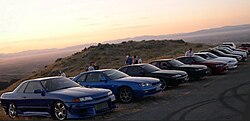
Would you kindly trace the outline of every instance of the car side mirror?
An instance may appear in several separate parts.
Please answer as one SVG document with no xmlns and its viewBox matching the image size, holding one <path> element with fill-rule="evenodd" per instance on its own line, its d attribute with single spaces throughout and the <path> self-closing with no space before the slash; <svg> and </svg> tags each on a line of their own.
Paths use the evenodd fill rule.
<svg viewBox="0 0 250 121">
<path fill-rule="evenodd" d="M 36 89 L 38 90 L 34 90 L 35 95 L 36 94 L 40 94 L 39 93 L 43 96 L 45 96 L 45 91 L 40 89 Z"/>
<path fill-rule="evenodd" d="M 102 82 L 107 82 L 107 79 L 103 77 L 99 80 Z"/>
</svg>

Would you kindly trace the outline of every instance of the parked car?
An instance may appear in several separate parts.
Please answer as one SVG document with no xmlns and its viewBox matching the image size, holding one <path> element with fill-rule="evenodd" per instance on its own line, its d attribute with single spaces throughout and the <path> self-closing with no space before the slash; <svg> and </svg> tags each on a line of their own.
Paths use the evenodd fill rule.
<svg viewBox="0 0 250 121">
<path fill-rule="evenodd" d="M 161 69 L 150 64 L 137 64 L 133 65 L 127 65 L 120 68 L 118 69 L 121 71 L 131 76 L 144 77 L 152 77 L 160 79 L 162 86 L 161 85 L 162 90 L 164 90 L 168 87 L 166 86 L 177 86 L 189 80 L 188 74 L 187 73 L 183 71 L 165 70 L 161 70 Z"/>
<path fill-rule="evenodd" d="M 238 64 L 238 63 L 237 59 L 229 57 L 220 57 L 216 55 L 209 52 L 202 52 L 198 53 L 195 53 L 193 54 L 201 57 L 207 60 L 220 61 L 226 62 L 228 66 L 228 69 L 233 69 L 237 68 Z"/>
<path fill-rule="evenodd" d="M 94 88 L 92 89 L 83 87 L 69 79 L 62 77 L 49 77 L 45 78 L 41 78 L 22 82 L 15 90 L 11 92 L 7 92 L 2 94 L 0 100 L 1 100 L 1 104 L 5 111 L 9 116 L 10 118 L 14 118 L 17 116 L 41 116 L 52 117 L 57 119 L 62 120 L 70 118 L 83 118 L 93 116 L 114 110 L 116 107 L 115 102 L 115 97 L 111 91 L 106 89 L 100 89 Z"/>
<path fill-rule="evenodd" d="M 207 66 L 203 65 L 191 65 L 185 64 L 177 60 L 173 59 L 162 59 L 158 60 L 154 60 L 149 63 L 161 69 L 166 70 L 179 70 L 187 72 L 187 74 L 188 74 L 190 78 L 195 79 L 203 77 L 207 75 L 208 75 L 209 71 L 208 72 Z"/>
<path fill-rule="evenodd" d="M 246 61 L 247 59 L 247 53 L 245 52 L 238 51 L 234 51 L 228 48 L 222 47 L 218 47 L 215 49 L 217 49 L 227 54 L 229 54 L 238 55 L 242 57 L 242 60 Z"/>
<path fill-rule="evenodd" d="M 249 55 L 250 53 L 246 50 L 239 48 L 234 48 L 230 46 L 226 45 L 220 45 L 217 47 L 222 47 L 230 49 L 234 51 L 238 51 L 245 52 Z"/>
<path fill-rule="evenodd" d="M 223 42 L 222 45 L 226 45 L 230 46 L 234 48 L 236 48 L 236 45 L 232 42 Z"/>
<path fill-rule="evenodd" d="M 137 99 L 148 96 L 152 95 L 161 91 L 161 85 L 160 80 L 155 78 L 137 77 L 132 77 L 120 71 L 112 69 L 106 69 L 104 70 L 96 70 L 92 71 L 84 72 L 75 77 L 73 80 L 74 81 L 86 87 L 95 87 L 108 89 L 112 90 L 112 91 L 120 101 L 124 103 L 128 103 L 135 99 Z"/>
<path fill-rule="evenodd" d="M 250 52 L 250 43 L 244 43 L 240 45 L 239 49 L 242 49 L 248 51 L 248 55 Z"/>
<path fill-rule="evenodd" d="M 238 55 L 228 54 L 224 54 L 226 53 L 222 52 L 219 50 L 212 48 L 211 48 L 207 50 L 203 50 L 199 52 L 209 52 L 214 54 L 220 57 L 231 57 L 237 59 L 237 60 L 239 63 L 242 59 L 242 57 Z"/>
<path fill-rule="evenodd" d="M 227 68 L 228 68 L 226 63 L 225 62 L 217 61 L 207 60 L 201 57 L 197 56 L 188 57 L 186 56 L 181 56 L 183 57 L 179 57 L 176 59 L 186 64 L 206 65 L 208 68 L 208 70 L 210 70 L 212 74 L 217 74 L 224 73 L 228 71 Z"/>
</svg>

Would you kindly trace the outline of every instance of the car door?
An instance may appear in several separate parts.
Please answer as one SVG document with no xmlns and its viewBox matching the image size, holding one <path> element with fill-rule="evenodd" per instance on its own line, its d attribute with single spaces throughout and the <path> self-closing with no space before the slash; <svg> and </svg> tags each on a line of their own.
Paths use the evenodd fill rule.
<svg viewBox="0 0 250 121">
<path fill-rule="evenodd" d="M 88 73 L 86 76 L 86 78 L 84 82 L 80 82 L 86 87 L 91 88 L 91 87 L 100 88 L 111 89 L 112 87 L 112 86 L 109 82 L 109 80 L 105 77 L 103 73 L 99 72 L 95 72 L 91 73 Z"/>
<path fill-rule="evenodd" d="M 15 103 L 16 105 L 18 110 L 20 110 L 22 112 L 26 111 L 25 110 L 25 106 L 26 100 L 27 99 L 23 98 L 25 96 L 24 91 L 28 83 L 29 82 L 26 82 L 24 83 L 19 87 L 15 93 L 16 93 L 16 97 L 15 100 L 16 98 Z"/>
<path fill-rule="evenodd" d="M 133 66 L 135 67 L 132 66 L 128 68 L 127 73 L 128 75 L 133 76 L 141 77 L 145 76 L 145 75 L 146 71 L 145 73 L 144 69 L 142 69 L 142 68 L 138 66 Z"/>
<path fill-rule="evenodd" d="M 26 89 L 24 91 L 23 97 L 26 101 L 25 104 L 25 108 L 27 112 L 44 112 L 48 111 L 49 107 L 48 106 L 48 102 L 50 102 L 45 100 L 47 100 L 46 96 L 41 94 L 42 93 L 34 93 L 35 90 L 44 90 L 44 89 L 41 84 L 40 81 L 32 81 L 28 83 Z"/>
</svg>

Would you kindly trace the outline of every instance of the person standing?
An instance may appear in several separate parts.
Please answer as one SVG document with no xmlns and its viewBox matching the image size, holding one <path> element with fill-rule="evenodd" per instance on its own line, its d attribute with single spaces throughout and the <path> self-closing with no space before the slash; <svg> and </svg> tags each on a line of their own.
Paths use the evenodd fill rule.
<svg viewBox="0 0 250 121">
<path fill-rule="evenodd" d="M 190 57 L 194 56 L 194 54 L 192 50 L 192 48 L 190 48 L 185 54 L 185 56 Z"/>
<path fill-rule="evenodd" d="M 141 64 L 142 62 L 142 61 L 141 57 L 137 57 L 140 58 L 138 60 L 138 64 Z"/>
<path fill-rule="evenodd" d="M 132 65 L 133 61 L 132 56 L 131 58 L 129 53 L 126 57 L 126 61 L 125 64 L 128 65 Z"/>
<path fill-rule="evenodd" d="M 133 64 L 138 64 L 139 63 L 138 60 L 138 56 L 134 56 L 133 60 Z"/>
<path fill-rule="evenodd" d="M 65 77 L 66 77 L 66 74 L 62 71 L 60 69 L 60 76 Z"/>
<path fill-rule="evenodd" d="M 99 70 L 99 66 L 95 63 L 94 64 L 94 70 Z"/>
<path fill-rule="evenodd" d="M 88 72 L 89 71 L 95 70 L 93 62 L 92 64 L 91 62 L 88 68 Z"/>
</svg>

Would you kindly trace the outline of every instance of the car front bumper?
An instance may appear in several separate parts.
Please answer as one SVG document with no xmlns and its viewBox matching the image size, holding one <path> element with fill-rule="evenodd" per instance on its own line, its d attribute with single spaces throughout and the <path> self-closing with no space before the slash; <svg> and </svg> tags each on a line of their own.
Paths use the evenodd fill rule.
<svg viewBox="0 0 250 121">
<path fill-rule="evenodd" d="M 115 109 L 116 108 L 115 101 L 115 96 L 113 95 L 110 96 L 102 99 L 97 100 L 89 101 L 91 102 L 75 103 L 65 103 L 65 104 L 68 109 L 67 114 L 67 118 L 70 119 L 86 118 L 91 117 L 102 114 L 108 112 L 109 112 Z"/>
</svg>

